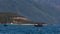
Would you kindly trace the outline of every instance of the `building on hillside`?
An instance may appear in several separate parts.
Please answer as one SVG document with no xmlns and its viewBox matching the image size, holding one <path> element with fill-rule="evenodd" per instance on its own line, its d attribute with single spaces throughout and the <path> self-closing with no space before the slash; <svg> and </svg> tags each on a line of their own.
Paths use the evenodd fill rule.
<svg viewBox="0 0 60 34">
<path fill-rule="evenodd" d="M 15 24 L 21 24 L 25 23 L 28 19 L 26 17 L 20 16 L 14 16 L 12 19 L 14 20 L 12 22 Z"/>
</svg>

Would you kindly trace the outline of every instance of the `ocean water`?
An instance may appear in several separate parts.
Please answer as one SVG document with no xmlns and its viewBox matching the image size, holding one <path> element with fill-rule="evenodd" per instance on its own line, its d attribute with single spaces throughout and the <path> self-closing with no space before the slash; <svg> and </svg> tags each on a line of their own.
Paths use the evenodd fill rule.
<svg viewBox="0 0 60 34">
<path fill-rule="evenodd" d="M 41 27 L 36 27 L 33 25 L 15 25 L 7 24 L 7 26 L 5 26 L 2 24 L 0 24 L 0 34 L 60 34 L 60 26 L 58 25 L 49 25 Z"/>
</svg>

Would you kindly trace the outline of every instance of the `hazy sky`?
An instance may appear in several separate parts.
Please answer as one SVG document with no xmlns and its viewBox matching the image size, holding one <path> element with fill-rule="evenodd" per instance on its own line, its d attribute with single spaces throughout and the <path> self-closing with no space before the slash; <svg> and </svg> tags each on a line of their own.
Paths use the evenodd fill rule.
<svg viewBox="0 0 60 34">
<path fill-rule="evenodd" d="M 60 1 L 59 3 L 60 0 L 0 0 L 0 12 L 13 12 L 14 14 L 14 12 L 25 16 L 33 20 L 40 22 L 44 21 L 45 22 L 52 23 L 56 23 L 60 22 L 59 19 L 60 21 Z"/>
</svg>

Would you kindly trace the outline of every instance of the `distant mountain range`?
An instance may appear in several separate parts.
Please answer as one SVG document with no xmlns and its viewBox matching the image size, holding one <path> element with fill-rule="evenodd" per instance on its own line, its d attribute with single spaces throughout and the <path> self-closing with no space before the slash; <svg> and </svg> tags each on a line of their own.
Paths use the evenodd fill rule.
<svg viewBox="0 0 60 34">
<path fill-rule="evenodd" d="M 60 22 L 59 20 L 60 20 L 59 16 L 60 18 L 60 1 L 59 3 L 60 0 L 0 0 L 0 12 L 11 12 L 15 13 L 26 16 L 26 17 L 38 22 L 44 21 L 45 22 L 52 23 L 56 23 Z"/>
</svg>

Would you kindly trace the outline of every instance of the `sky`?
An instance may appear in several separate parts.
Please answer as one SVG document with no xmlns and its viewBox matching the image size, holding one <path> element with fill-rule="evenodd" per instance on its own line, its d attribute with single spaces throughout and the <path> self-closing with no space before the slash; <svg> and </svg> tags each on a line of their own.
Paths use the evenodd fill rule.
<svg viewBox="0 0 60 34">
<path fill-rule="evenodd" d="M 22 15 L 23 15 L 28 18 L 35 21 L 40 22 L 55 23 L 57 23 L 57 25 L 60 21 L 59 22 L 60 18 L 60 1 L 59 3 L 60 0 L 0 0 L 0 12 L 11 12 L 16 13 Z"/>
</svg>

